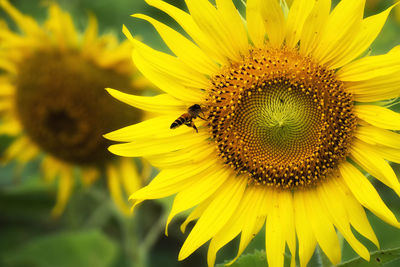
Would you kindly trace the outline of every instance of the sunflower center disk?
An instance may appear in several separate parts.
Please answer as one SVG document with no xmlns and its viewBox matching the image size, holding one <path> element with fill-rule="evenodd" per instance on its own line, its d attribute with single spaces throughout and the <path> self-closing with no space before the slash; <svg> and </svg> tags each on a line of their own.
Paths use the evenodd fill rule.
<svg viewBox="0 0 400 267">
<path fill-rule="evenodd" d="M 212 79 L 212 84 L 207 101 L 210 133 L 215 141 L 220 155 L 225 162 L 240 173 L 248 173 L 251 183 L 275 186 L 284 189 L 312 185 L 325 178 L 347 154 L 347 147 L 351 141 L 356 122 L 353 110 L 352 96 L 344 90 L 342 83 L 336 80 L 333 71 L 329 71 L 307 58 L 301 57 L 297 52 L 283 49 L 261 49 L 252 51 L 241 63 L 234 63 Z"/>
<path fill-rule="evenodd" d="M 98 66 L 84 58 L 79 53 L 72 51 L 46 51 L 35 52 L 19 65 L 18 71 L 16 104 L 19 117 L 27 134 L 40 148 L 58 158 L 71 163 L 91 165 L 101 164 L 110 158 L 111 154 L 105 149 L 109 145 L 102 135 L 111 131 L 133 123 L 139 121 L 139 113 L 131 110 L 128 106 L 117 101 L 108 95 L 104 88 L 111 87 L 124 89 L 131 88 L 130 77 Z"/>
</svg>

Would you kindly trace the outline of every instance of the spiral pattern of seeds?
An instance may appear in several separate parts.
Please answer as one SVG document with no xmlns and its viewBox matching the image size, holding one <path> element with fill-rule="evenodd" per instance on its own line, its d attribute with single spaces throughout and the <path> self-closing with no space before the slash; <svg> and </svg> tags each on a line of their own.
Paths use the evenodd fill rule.
<svg viewBox="0 0 400 267">
<path fill-rule="evenodd" d="M 220 156 L 226 164 L 232 167 L 239 173 L 248 173 L 249 183 L 287 189 L 291 189 L 313 185 L 326 178 L 328 174 L 334 170 L 338 163 L 346 158 L 356 124 L 356 118 L 354 114 L 352 95 L 344 90 L 343 83 L 336 79 L 334 71 L 328 70 L 293 50 L 265 48 L 254 50 L 239 63 L 233 63 L 212 78 L 212 85 L 208 92 L 207 102 L 209 131 L 216 144 Z"/>
</svg>

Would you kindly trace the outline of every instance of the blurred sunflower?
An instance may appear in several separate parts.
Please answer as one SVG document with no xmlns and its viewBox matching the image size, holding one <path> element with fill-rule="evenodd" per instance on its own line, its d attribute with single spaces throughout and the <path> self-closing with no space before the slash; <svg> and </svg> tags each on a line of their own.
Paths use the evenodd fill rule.
<svg viewBox="0 0 400 267">
<path fill-rule="evenodd" d="M 147 21 L 153 25 L 175 56 L 154 50 L 133 37 L 125 27 L 124 32 L 133 45 L 133 61 L 141 72 L 166 93 L 151 97 L 136 96 L 109 89 L 110 94 L 122 101 L 147 111 L 158 112 L 159 116 L 108 134 L 107 138 L 125 143 L 111 146 L 109 150 L 118 155 L 130 157 L 144 156 L 162 170 L 150 184 L 131 195 L 135 206 L 144 200 L 160 198 L 176 194 L 168 222 L 178 213 L 195 207 L 181 227 L 183 232 L 189 222 L 198 219 L 179 252 L 179 260 L 183 260 L 209 240 L 208 265 L 213 266 L 219 249 L 240 234 L 239 256 L 264 224 L 266 235 L 266 254 L 269 266 L 278 267 L 283 266 L 286 243 L 292 256 L 290 265 L 295 266 L 295 256 L 298 249 L 300 266 L 306 266 L 314 252 L 317 243 L 332 263 L 337 264 L 341 259 L 341 248 L 336 231 L 340 232 L 356 252 L 366 260 L 371 259 L 368 250 L 353 234 L 352 228 L 379 247 L 378 241 L 364 211 L 363 206 L 386 222 L 396 227 L 400 225 L 395 216 L 388 208 L 362 170 L 367 172 L 400 194 L 400 184 L 387 160 L 400 163 L 400 135 L 392 130 L 400 130 L 400 115 L 382 105 L 382 101 L 399 97 L 400 69 L 400 46 L 383 55 L 359 57 L 370 46 L 381 30 L 393 6 L 379 14 L 363 18 L 365 0 L 342 0 L 331 12 L 331 0 L 294 0 L 289 10 L 283 10 L 278 0 L 247 0 L 246 25 L 231 0 L 216 0 L 216 7 L 206 0 L 185 0 L 190 14 L 160 0 L 146 0 L 148 4 L 165 12 L 175 19 L 192 39 L 188 39 L 169 27 L 145 15 L 137 14 L 133 16 Z M 190 125 L 171 130 L 176 123 Z M 193 122 L 200 132 L 192 130 Z M 181 118 L 171 125 L 182 114 Z"/>
<path fill-rule="evenodd" d="M 88 27 L 82 36 L 78 34 L 70 15 L 54 4 L 49 6 L 49 17 L 42 27 L 32 18 L 22 14 L 6 0 L 0 0 L 1 7 L 9 14 L 20 29 L 21 34 L 12 31 L 2 22 L 0 30 L 0 66 L 3 71 L 0 75 L 0 113 L 2 121 L 0 125 L 0 133 L 15 136 L 15 141 L 8 147 L 1 160 L 6 163 L 15 160 L 22 166 L 44 153 L 41 165 L 45 178 L 52 181 L 59 176 L 57 201 L 53 211 L 54 216 L 60 215 L 64 209 L 74 186 L 76 169 L 80 170 L 83 183 L 88 185 L 103 175 L 107 176 L 108 187 L 115 202 L 125 213 L 130 211 L 125 199 L 124 194 L 130 194 L 141 186 L 141 181 L 134 164 L 128 159 L 118 159 L 105 149 L 111 144 L 105 141 L 102 134 L 141 120 L 142 113 L 127 106 L 111 98 L 104 89 L 110 85 L 136 93 L 145 86 L 144 78 L 140 78 L 130 59 L 130 50 L 128 41 L 120 44 L 113 35 L 98 37 L 96 19 L 90 16 Z"/>
</svg>

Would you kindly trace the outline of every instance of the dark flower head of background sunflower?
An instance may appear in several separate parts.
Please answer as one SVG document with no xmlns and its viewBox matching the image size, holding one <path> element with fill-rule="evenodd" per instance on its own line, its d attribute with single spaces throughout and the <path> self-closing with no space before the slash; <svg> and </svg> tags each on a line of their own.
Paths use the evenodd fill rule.
<svg viewBox="0 0 400 267">
<path fill-rule="evenodd" d="M 78 32 L 69 14 L 63 11 L 54 3 L 48 6 L 49 16 L 43 25 L 39 25 L 32 17 L 22 14 L 6 0 L 1 0 L 0 4 L 19 28 L 20 32 L 12 31 L 3 21 L 0 30 L 0 67 L 2 71 L 0 75 L 0 133 L 16 137 L 1 157 L 3 164 L 15 160 L 21 167 L 38 156 L 42 156 L 41 168 L 47 180 L 59 179 L 57 202 L 53 210 L 54 215 L 62 214 L 75 183 L 75 168 L 80 170 L 80 177 L 84 184 L 89 184 L 100 177 L 105 175 L 112 196 L 118 206 L 125 212 L 130 211 L 123 196 L 131 193 L 142 184 L 133 162 L 127 159 L 115 159 L 105 148 L 110 144 L 101 136 L 110 131 L 141 120 L 142 115 L 141 111 L 129 109 L 109 96 L 103 88 L 111 86 L 139 94 L 148 84 L 139 75 L 131 62 L 129 44 L 125 42 L 121 43 L 112 35 L 98 36 L 97 21 L 93 16 L 89 16 L 89 24 L 83 35 Z"/>
</svg>

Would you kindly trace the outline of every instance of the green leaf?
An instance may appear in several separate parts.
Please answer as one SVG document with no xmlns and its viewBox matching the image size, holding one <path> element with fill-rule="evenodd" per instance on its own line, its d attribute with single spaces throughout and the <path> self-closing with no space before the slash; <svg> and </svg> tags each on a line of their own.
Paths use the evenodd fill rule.
<svg viewBox="0 0 400 267">
<path fill-rule="evenodd" d="M 267 266 L 266 255 L 264 251 L 256 250 L 252 253 L 240 256 L 238 260 L 230 266 L 233 267 L 263 267 Z M 228 261 L 223 264 L 218 264 L 217 267 L 223 267 L 230 261 Z"/>
<path fill-rule="evenodd" d="M 339 267 L 375 267 L 382 266 L 396 260 L 400 259 L 400 248 L 394 248 L 396 249 L 391 249 L 378 251 L 373 253 L 371 253 L 371 257 L 370 262 L 368 262 L 363 259 L 359 257 L 353 259 L 337 265 Z"/>
<path fill-rule="evenodd" d="M 1 262 L 2 266 L 13 267 L 21 266 L 40 267 L 65 267 L 88 266 L 104 267 L 111 266 L 117 254 L 117 249 L 116 245 L 99 231 L 92 230 L 85 232 L 68 232 L 46 236 L 34 240 L 27 243 L 18 249 L 3 254 Z"/>
</svg>

